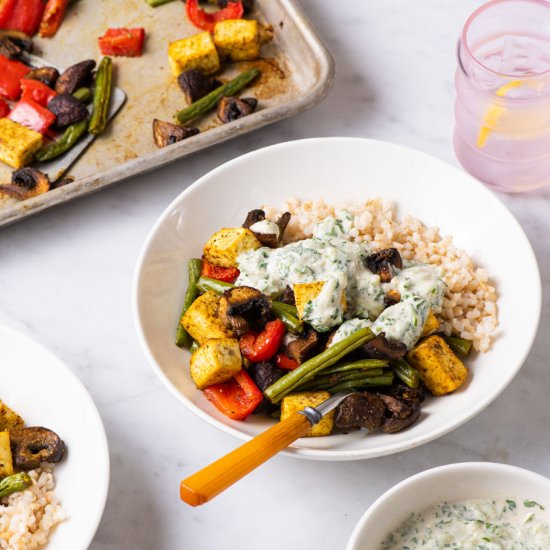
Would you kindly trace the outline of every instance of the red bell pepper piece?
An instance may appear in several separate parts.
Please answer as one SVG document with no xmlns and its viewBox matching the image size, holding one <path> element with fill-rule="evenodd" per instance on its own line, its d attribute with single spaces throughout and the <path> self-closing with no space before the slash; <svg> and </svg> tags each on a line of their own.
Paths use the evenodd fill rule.
<svg viewBox="0 0 550 550">
<path fill-rule="evenodd" d="M 15 5 L 10 15 L 7 19 L 4 25 L 6 29 L 21 31 L 31 36 L 36 33 L 40 24 L 43 14 L 45 6 L 43 0 L 16 0 Z"/>
<path fill-rule="evenodd" d="M 207 12 L 200 8 L 199 5 L 198 0 L 186 0 L 186 13 L 190 22 L 195 26 L 206 31 L 213 32 L 215 24 L 220 21 L 223 21 L 229 19 L 240 19 L 243 15 L 244 11 L 242 3 L 240 0 L 233 2 L 228 2 L 227 6 L 224 8 L 214 12 Z"/>
<path fill-rule="evenodd" d="M 138 57 L 142 55 L 142 51 L 145 34 L 144 28 L 134 28 L 130 29 L 122 28 L 108 29 L 103 37 L 97 38 L 102 55 L 112 56 Z"/>
<path fill-rule="evenodd" d="M 240 346 L 241 354 L 252 362 L 258 362 L 267 361 L 275 355 L 282 341 L 285 331 L 285 327 L 282 321 L 278 319 L 266 323 L 263 332 L 258 333 L 250 331 L 242 336 L 239 342 Z"/>
<path fill-rule="evenodd" d="M 278 367 L 284 370 L 290 371 L 296 369 L 299 365 L 298 361 L 282 353 L 278 353 L 275 357 L 275 362 Z"/>
<path fill-rule="evenodd" d="M 240 272 L 237 268 L 228 268 L 224 267 L 216 266 L 212 264 L 203 258 L 202 261 L 201 276 L 207 277 L 221 281 L 230 283 L 234 283 L 239 276 Z"/>
<path fill-rule="evenodd" d="M 10 16 L 16 3 L 16 0 L 0 0 L 0 29 L 6 29 L 5 24 Z"/>
<path fill-rule="evenodd" d="M 10 108 L 9 106 L 4 100 L 0 99 L 0 118 L 4 118 L 5 117 L 9 114 L 10 110 Z"/>
<path fill-rule="evenodd" d="M 23 79 L 21 81 L 22 95 L 22 99 L 29 98 L 45 108 L 50 100 L 57 95 L 55 91 L 50 88 L 45 84 L 37 80 Z"/>
<path fill-rule="evenodd" d="M 263 400 L 263 394 L 243 368 L 237 375 L 227 382 L 210 386 L 204 389 L 204 393 L 207 399 L 212 402 L 217 409 L 230 418 L 234 420 L 244 420 L 260 405 Z"/>
<path fill-rule="evenodd" d="M 25 64 L 12 60 L 0 55 L 0 95 L 12 100 L 18 99 L 21 93 L 20 80 L 31 70 Z"/>
<path fill-rule="evenodd" d="M 39 33 L 41 37 L 53 37 L 57 32 L 63 20 L 66 8 L 70 0 L 48 0 L 45 7 L 39 29 Z"/>
<path fill-rule="evenodd" d="M 55 121 L 56 116 L 48 110 L 29 98 L 21 98 L 13 108 L 8 118 L 22 125 L 32 129 L 42 134 L 45 134 Z"/>
</svg>

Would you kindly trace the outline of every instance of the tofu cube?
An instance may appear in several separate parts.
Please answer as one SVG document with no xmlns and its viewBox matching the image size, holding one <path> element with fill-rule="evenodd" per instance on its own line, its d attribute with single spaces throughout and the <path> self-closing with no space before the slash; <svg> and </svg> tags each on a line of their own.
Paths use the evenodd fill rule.
<svg viewBox="0 0 550 550">
<path fill-rule="evenodd" d="M 212 339 L 208 340 L 191 356 L 190 367 L 192 378 L 198 389 L 203 389 L 209 386 L 227 381 L 240 372 L 242 365 L 242 361 L 238 340 L 230 338 L 223 338 L 221 339 Z"/>
<path fill-rule="evenodd" d="M 214 42 L 221 58 L 228 58 L 234 61 L 239 61 L 254 60 L 259 58 L 261 46 L 259 25 L 256 20 L 234 19 L 217 22 L 214 29 Z"/>
<path fill-rule="evenodd" d="M 200 344 L 204 343 L 208 340 L 214 338 L 230 338 L 234 336 L 234 332 L 225 327 L 222 322 L 218 312 L 219 308 L 219 298 L 214 292 L 209 291 L 197 298 L 184 315 L 181 322 L 186 331 Z"/>
<path fill-rule="evenodd" d="M 223 267 L 237 267 L 237 259 L 239 255 L 247 251 L 257 249 L 263 246 L 250 230 L 241 227 L 235 228 L 224 228 L 214 234 L 205 245 L 203 250 L 203 254 L 206 260 L 215 265 Z"/>
<path fill-rule="evenodd" d="M 7 118 L 0 118 L 0 161 L 16 169 L 22 168 L 31 162 L 35 153 L 43 146 L 43 137 L 41 134 Z"/>
<path fill-rule="evenodd" d="M 432 335 L 421 342 L 407 354 L 407 360 L 419 373 L 426 386 L 434 395 L 439 396 L 445 395 L 457 389 L 464 383 L 468 376 L 468 369 L 440 336 Z"/>
<path fill-rule="evenodd" d="M 24 426 L 24 422 L 22 418 L 14 411 L 3 402 L 0 399 L 0 431 L 11 430 L 16 428 L 20 428 Z"/>
<path fill-rule="evenodd" d="M 315 282 L 307 283 L 298 283 L 293 285 L 293 289 L 295 297 L 295 302 L 299 318 L 304 319 L 306 305 L 317 298 L 321 292 L 325 284 L 324 280 Z M 345 312 L 347 309 L 346 296 L 343 288 L 341 291 L 341 301 Z"/>
<path fill-rule="evenodd" d="M 14 473 L 12 455 L 10 444 L 10 439 L 9 432 L 3 430 L 0 434 L 0 479 L 4 477 L 12 475 Z"/>
<path fill-rule="evenodd" d="M 281 421 L 287 418 L 309 406 L 312 407 L 319 405 L 330 397 L 329 393 L 325 391 L 312 391 L 310 392 L 303 392 L 290 394 L 283 398 L 281 406 Z M 335 411 L 332 411 L 322 418 L 320 422 L 311 428 L 306 437 L 313 437 L 330 435 L 334 425 L 334 421 Z"/>
<path fill-rule="evenodd" d="M 424 325 L 423 331 L 420 337 L 425 337 L 437 331 L 439 327 L 439 322 L 432 310 L 430 309 L 428 316 Z"/>
<path fill-rule="evenodd" d="M 200 70 L 206 74 L 212 74 L 216 72 L 220 69 L 220 62 L 217 50 L 211 35 L 209 32 L 204 32 L 170 43 L 168 49 L 168 56 L 170 65 L 172 72 L 175 77 L 179 76 L 183 71 L 191 69 L 196 69 Z"/>
</svg>

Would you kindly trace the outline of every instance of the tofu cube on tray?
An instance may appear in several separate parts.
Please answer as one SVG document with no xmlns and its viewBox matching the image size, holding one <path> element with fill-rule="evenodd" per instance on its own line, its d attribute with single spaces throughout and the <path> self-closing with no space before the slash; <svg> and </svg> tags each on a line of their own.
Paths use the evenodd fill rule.
<svg viewBox="0 0 550 550">
<path fill-rule="evenodd" d="M 218 53 L 210 32 L 204 32 L 170 43 L 168 49 L 168 56 L 171 69 L 174 76 L 177 77 L 183 72 L 190 69 L 197 69 L 202 71 L 206 74 L 212 74 L 216 72 L 220 69 L 220 62 Z"/>
<path fill-rule="evenodd" d="M 7 118 L 0 118 L 0 161 L 16 169 L 22 168 L 31 162 L 35 153 L 43 146 L 43 136 L 39 133 Z"/>
</svg>

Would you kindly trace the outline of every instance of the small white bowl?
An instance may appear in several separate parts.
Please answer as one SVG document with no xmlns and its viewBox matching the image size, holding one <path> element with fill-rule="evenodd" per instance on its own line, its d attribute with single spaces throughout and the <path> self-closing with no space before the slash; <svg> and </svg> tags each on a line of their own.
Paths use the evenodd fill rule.
<svg viewBox="0 0 550 550">
<path fill-rule="evenodd" d="M 478 498 L 505 498 L 532 499 L 545 506 L 548 519 L 550 520 L 550 479 L 526 469 L 495 463 L 470 462 L 447 465 L 431 469 L 415 475 L 394 486 L 374 502 L 362 517 L 353 532 L 347 546 L 347 550 L 379 550 L 381 541 L 404 521 L 414 512 L 421 512 L 427 508 L 446 501 L 457 501 Z"/>
</svg>

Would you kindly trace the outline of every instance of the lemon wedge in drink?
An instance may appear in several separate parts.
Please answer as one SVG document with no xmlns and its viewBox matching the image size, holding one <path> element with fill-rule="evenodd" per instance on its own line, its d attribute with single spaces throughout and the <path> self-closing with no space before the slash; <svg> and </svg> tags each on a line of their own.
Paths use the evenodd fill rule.
<svg viewBox="0 0 550 550">
<path fill-rule="evenodd" d="M 500 105 L 493 105 L 488 110 L 484 117 L 483 124 L 479 131 L 476 144 L 478 148 L 483 148 L 486 143 L 488 137 L 496 126 L 499 120 L 506 112 L 506 108 Z M 496 92 L 496 97 L 506 97 L 506 95 L 510 89 L 516 88 L 524 84 L 524 81 L 518 80 L 514 80 L 500 87 Z"/>
</svg>

